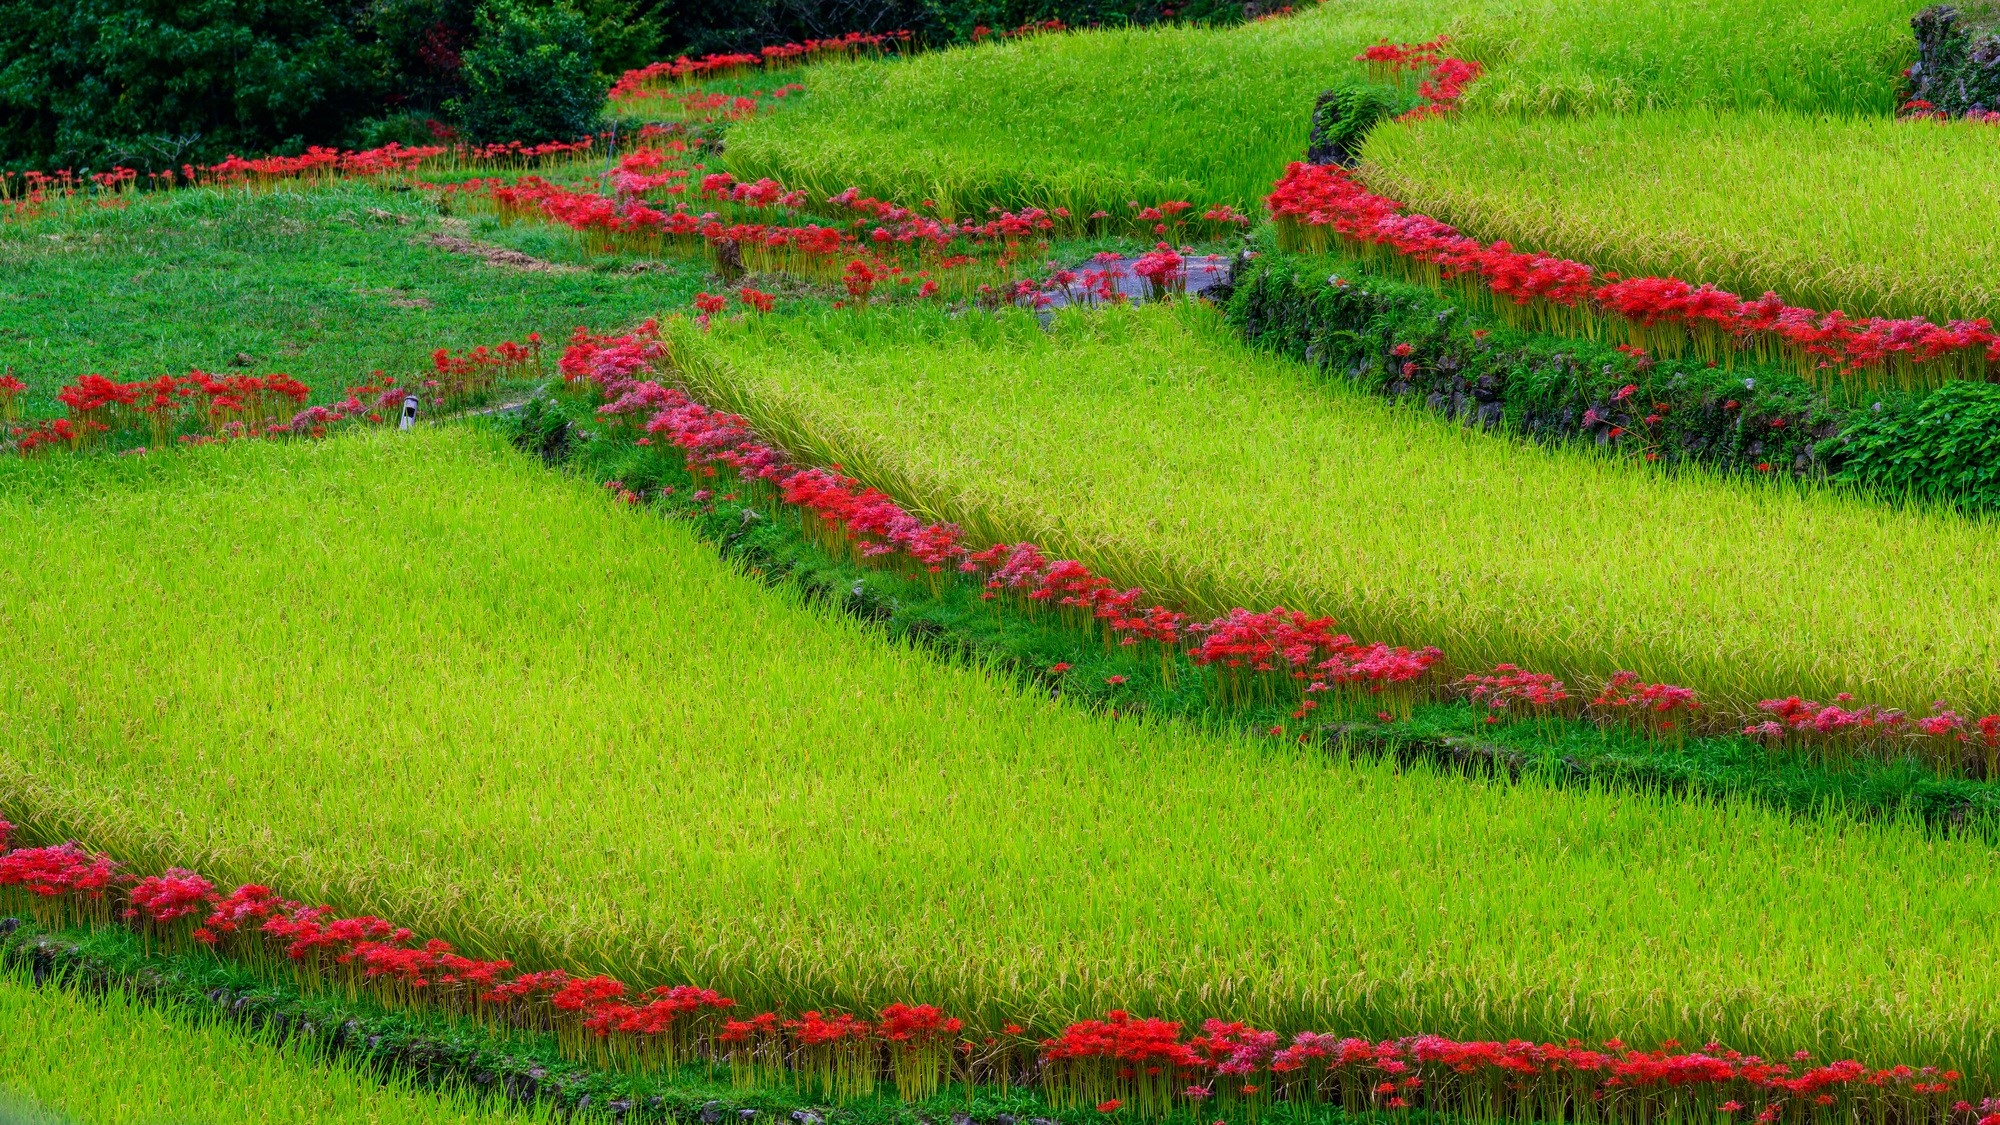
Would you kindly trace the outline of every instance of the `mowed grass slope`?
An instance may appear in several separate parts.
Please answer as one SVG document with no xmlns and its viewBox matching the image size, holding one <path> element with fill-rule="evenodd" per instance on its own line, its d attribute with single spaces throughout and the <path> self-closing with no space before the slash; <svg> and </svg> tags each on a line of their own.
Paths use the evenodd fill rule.
<svg viewBox="0 0 2000 1125">
<path fill-rule="evenodd" d="M 1714 283 L 1750 298 L 1772 289 L 1791 302 L 1858 315 L 1968 317 L 2000 315 L 2000 246 L 1991 217 L 2000 212 L 2000 129 L 1976 124 L 1815 117 L 1777 113 L 1722 114 L 1698 110 L 1623 116 L 1544 118 L 1473 114 L 1374 131 L 1366 144 L 1364 174 L 1371 187 L 1480 237 L 1573 258 L 1630 275 L 1661 274 Z"/>
<path fill-rule="evenodd" d="M 1896 75 L 1914 56 L 1907 21 L 1919 5 L 1903 0 L 1837 5 L 1818 0 L 1639 1 L 1463 0 L 1428 5 L 1402 0 L 1330 0 L 1295 16 L 1224 29 L 1159 28 L 1052 35 L 902 58 L 813 68 L 801 79 L 809 90 L 795 107 L 732 128 L 725 161 L 739 177 L 770 176 L 823 197 L 850 186 L 913 205 L 931 198 L 943 212 L 983 220 L 987 207 L 1064 206 L 1079 214 L 1177 198 L 1251 208 L 1306 145 L 1311 107 L 1322 89 L 1365 73 L 1352 57 L 1381 38 L 1410 42 L 1450 33 L 1453 54 L 1482 61 L 1490 73 L 1472 87 L 1473 104 L 1516 113 L 1578 113 L 1695 105 L 1716 108 L 1780 107 L 1801 112 L 1887 113 L 1894 109 Z"/>
<path fill-rule="evenodd" d="M 139 1002 L 120 990 L 88 998 L 59 986 L 33 987 L 17 975 L 0 976 L 0 1118 L 16 1125 L 158 1125 L 163 1122 L 200 1122 L 206 1125 L 362 1122 L 383 1125 L 547 1120 L 546 1108 L 508 1113 L 492 1102 L 481 1105 L 467 1093 L 416 1089 L 349 1066 L 316 1061 L 301 1039 L 279 1048 L 268 1038 L 203 1021 L 204 1013 L 175 1013 Z"/>
<path fill-rule="evenodd" d="M 1116 1006 L 1188 1019 L 1225 1015 L 1280 1029 L 1701 1042 L 1712 1035 L 1755 1051 L 1949 1062 L 2000 1079 L 2000 970 L 1986 948 L 2000 900 L 1987 847 L 1896 824 L 1868 827 L 1670 798 L 1464 781 L 1348 763 L 1295 747 L 1087 714 L 972 669 L 945 667 L 728 570 L 683 528 L 628 508 L 473 431 L 416 431 L 289 446 L 251 444 L 7 476 L 0 499 L 0 813 L 45 840 L 75 835 L 143 867 L 173 863 L 400 920 L 477 952 L 654 982 L 699 980 L 750 1006 L 874 1008 L 892 1000 L 938 1002 L 988 1028 L 1012 1016 L 1040 1028 Z M 1169 324 L 1120 321 L 1177 397 L 1203 405 L 1200 374 L 1143 343 Z M 1191 466 L 1233 484 L 1224 464 L 1182 447 L 1147 467 L 1157 487 L 1185 488 Z M 1019 361 L 1087 383 L 1098 354 L 1026 349 Z M 1125 496 L 1116 463 L 1077 459 L 1071 476 Z M 1256 448 L 1224 411 L 1207 447 Z M 1119 452 L 1102 428 L 1076 425 L 1083 455 Z M 1075 424 L 1053 399 L 1024 400 L 1044 423 Z M 1027 378 L 1004 363 L 989 372 L 989 390 Z M 1291 475 L 1334 477 L 1332 465 L 1298 461 Z"/>
<path fill-rule="evenodd" d="M 481 224 L 447 225 L 425 196 L 351 183 L 261 192 L 188 190 L 144 196 L 127 208 L 0 224 L 0 374 L 10 368 L 29 385 L 27 405 L 32 415 L 60 413 L 52 400 L 60 386 L 87 372 L 129 381 L 189 371 L 287 373 L 309 384 L 323 402 L 380 368 L 406 381 L 429 372 L 431 351 L 523 340 L 533 330 L 558 343 L 578 323 L 611 329 L 689 299 L 701 280 L 699 268 L 628 274 L 552 260 L 561 270 L 500 269 L 429 244 L 439 234 L 510 245 L 556 260 L 567 240 L 538 228 L 498 233 Z"/>
<path fill-rule="evenodd" d="M 2000 711 L 2000 534 L 1991 523 L 1892 508 L 1865 497 L 1691 474 L 1676 477 L 1586 451 L 1515 444 L 1315 378 L 1305 367 L 1249 351 L 1212 312 L 1195 305 L 1064 317 L 1051 335 L 1025 316 L 951 318 L 930 312 L 775 321 L 678 334 L 676 352 L 707 396 L 749 415 L 770 433 L 969 528 L 988 543 L 1023 538 L 1206 612 L 1278 604 L 1334 616 L 1359 638 L 1441 647 L 1463 671 L 1509 662 L 1579 680 L 1629 669 L 1744 708 L 1795 692 L 1826 700 L 1841 691 L 1922 714 L 1936 701 Z"/>
</svg>

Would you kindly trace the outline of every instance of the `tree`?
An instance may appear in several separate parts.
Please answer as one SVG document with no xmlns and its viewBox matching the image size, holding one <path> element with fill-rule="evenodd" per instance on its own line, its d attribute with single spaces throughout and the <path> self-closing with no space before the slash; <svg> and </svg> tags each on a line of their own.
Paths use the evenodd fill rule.
<svg viewBox="0 0 2000 1125">
<path fill-rule="evenodd" d="M 466 93 L 447 107 L 470 138 L 481 142 L 573 140 L 597 130 L 609 82 L 595 70 L 591 39 L 583 16 L 565 4 L 533 8 L 514 0 L 488 0 L 478 11 L 472 45 L 464 52 L 461 78 Z"/>
</svg>

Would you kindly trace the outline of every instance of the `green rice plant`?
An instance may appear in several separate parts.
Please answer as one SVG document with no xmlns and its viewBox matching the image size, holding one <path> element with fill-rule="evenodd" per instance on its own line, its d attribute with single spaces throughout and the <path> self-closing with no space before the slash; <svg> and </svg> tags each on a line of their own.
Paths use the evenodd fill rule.
<svg viewBox="0 0 2000 1125">
<path fill-rule="evenodd" d="M 1987 713 L 2000 707 L 2000 548 L 1990 523 L 1808 487 L 1658 471 L 1588 451 L 1500 440 L 1316 376 L 1228 339 L 1219 315 L 1194 306 L 1062 317 L 1046 335 L 1030 317 L 835 316 L 678 330 L 674 355 L 704 397 L 746 415 L 793 451 L 834 462 L 933 517 L 958 521 L 981 543 L 1031 539 L 1112 578 L 1209 614 L 1276 604 L 1334 617 L 1358 639 L 1440 647 L 1461 671 L 1506 663 L 1598 683 L 1620 670 L 1697 689 L 1711 702 L 1750 711 L 1760 699 L 1840 694 L 1924 714 L 1936 699 Z"/>
<path fill-rule="evenodd" d="M 1897 74 L 1915 56 L 1907 21 L 1921 4 L 1907 0 L 1835 5 L 1816 0 L 1641 0 L 1637 3 L 1561 0 L 1331 0 L 1296 16 L 1227 28 L 1120 29 L 1053 35 L 905 57 L 809 68 L 799 79 L 808 90 L 794 110 L 739 122 L 730 132 L 725 161 L 740 178 L 769 176 L 823 198 L 850 187 L 912 206 L 931 198 L 944 214 L 984 219 L 988 207 L 1064 207 L 1077 214 L 1173 199 L 1250 207 L 1305 149 L 1312 102 L 1322 90 L 1365 73 L 1353 56 L 1380 39 L 1412 41 L 1449 33 L 1452 54 L 1484 63 L 1488 73 L 1470 89 L 1469 104 L 1520 113 L 1626 111 L 1662 106 L 1781 107 L 1802 112 L 1887 113 L 1894 109 Z"/>
<path fill-rule="evenodd" d="M 1500 0 L 1451 28 L 1460 34 L 1453 53 L 1485 62 L 1489 73 L 1467 91 L 1466 108 L 1526 115 L 1582 115 L 1680 107 L 1747 110 L 1773 108 L 1805 113 L 1890 114 L 1896 107 L 1900 73 L 1917 56 L 1909 20 L 1926 5 L 1920 0 L 1588 0 Z"/>
<path fill-rule="evenodd" d="M 1012 1018 L 1042 1032 L 1109 1009 L 1352 1033 L 1730 1042 L 1749 1051 L 1940 1062 L 2000 1080 L 2000 979 L 1985 924 L 2000 905 L 1987 846 L 1905 822 L 1798 817 L 1737 802 L 1458 779 L 1152 719 L 1089 714 L 976 667 L 946 666 L 731 570 L 682 525 L 652 517 L 470 429 L 420 429 L 285 446 L 251 443 L 141 460 L 23 463 L 0 488 L 0 813 L 37 841 L 76 837 L 145 870 L 183 863 L 222 881 L 267 881 L 289 896 L 389 917 L 480 957 L 718 988 L 748 1009 L 877 1011 L 891 1002 L 933 1003 L 989 1032 Z M 1033 324 L 847 319 L 789 336 L 816 382 L 826 379 L 812 333 L 867 332 L 900 365 L 921 354 L 937 409 L 912 430 L 979 429 L 957 396 L 969 380 L 1086 453 L 1116 436 L 1068 410 L 1042 380 L 1137 386 L 1235 422 L 1285 383 L 1168 316 L 1107 318 L 1035 346 Z M 1409 518 L 1439 536 L 1479 502 L 1423 512 L 1423 479 L 1439 477 L 1439 431 L 1368 419 L 1378 438 L 1322 412 L 1203 455 L 1144 402 L 1098 399 L 1128 429 L 1170 444 L 1137 471 L 1164 506 L 1125 513 L 1098 541 L 1157 523 L 1181 548 L 1204 536 L 1197 500 L 1268 456 L 1333 511 L 1343 458 L 1401 486 Z M 1131 469 L 1106 459 L 1072 469 L 1073 485 L 1127 497 Z M 1005 337 L 1015 361 L 994 350 L 911 351 L 919 334 Z M 1300 538 L 1280 481 L 1268 476 L 1253 495 L 1274 528 Z M 1499 470 L 1480 484 L 1510 519 L 1532 510 Z M 1491 535 L 1483 550 L 1559 536 L 1516 525 Z M 911 447 L 941 458 L 967 455 L 934 440 Z"/>
<path fill-rule="evenodd" d="M 1221 29 L 1166 27 L 1049 35 L 899 58 L 812 67 L 798 78 L 808 89 L 795 109 L 738 123 L 730 132 L 725 158 L 731 171 L 748 180 L 767 175 L 823 198 L 848 188 L 914 205 L 931 198 L 942 215 L 985 219 L 988 207 L 1062 207 L 1081 217 L 1099 209 L 1124 217 L 1132 200 L 1147 204 L 1177 199 L 1249 208 L 1305 149 L 1314 99 L 1323 89 L 1363 72 L 1353 57 L 1380 36 L 1423 40 L 1441 30 L 1438 8 L 1407 0 L 1367 4 L 1329 3 L 1296 17 Z"/>
<path fill-rule="evenodd" d="M 1470 114 L 1374 131 L 1362 149 L 1369 186 L 1483 240 L 1509 240 L 1520 248 L 1569 257 L 1632 276 L 1667 275 L 1716 284 L 1751 299 L 1769 289 L 1797 304 L 1876 316 L 1979 317 L 2000 314 L 2000 245 L 1991 237 L 1991 216 L 2000 210 L 2000 130 L 1977 124 L 1684 110 L 1591 118 L 1528 118 Z"/>
<path fill-rule="evenodd" d="M 398 1123 L 495 1121 L 544 1122 L 551 1117 L 545 1102 L 532 1111 L 508 1113 L 461 1090 L 419 1090 L 403 1079 L 384 1080 L 352 1064 L 320 1061 L 309 1038 L 283 1042 L 271 1033 L 251 1035 L 215 1023 L 196 1012 L 165 1009 L 137 999 L 121 988 L 93 998 L 59 985 L 35 987 L 19 972 L 0 974 L 0 1119 L 30 1125 L 149 1125 L 167 1121 L 198 1121 L 210 1125 L 244 1122 L 315 1124 L 335 1120 Z"/>
</svg>

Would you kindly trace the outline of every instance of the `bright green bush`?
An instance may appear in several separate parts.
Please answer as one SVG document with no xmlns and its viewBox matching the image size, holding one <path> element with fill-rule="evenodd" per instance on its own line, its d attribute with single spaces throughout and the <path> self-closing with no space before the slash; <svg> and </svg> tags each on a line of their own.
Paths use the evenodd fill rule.
<svg viewBox="0 0 2000 1125">
<path fill-rule="evenodd" d="M 1913 403 L 1891 399 L 1857 415 L 1861 420 L 1821 446 L 1836 467 L 1835 479 L 1871 487 L 1889 495 L 1952 503 L 1990 510 L 2000 508 L 2000 387 L 1956 381 Z"/>
</svg>

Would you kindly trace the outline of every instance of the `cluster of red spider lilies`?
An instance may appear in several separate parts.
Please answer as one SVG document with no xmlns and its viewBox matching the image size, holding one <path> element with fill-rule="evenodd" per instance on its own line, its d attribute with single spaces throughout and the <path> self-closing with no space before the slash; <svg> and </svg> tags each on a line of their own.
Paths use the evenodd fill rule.
<svg viewBox="0 0 2000 1125">
<path fill-rule="evenodd" d="M 1407 88 L 1414 79 L 1417 95 L 1424 100 L 1418 107 L 1400 116 L 1398 121 L 1444 115 L 1456 109 L 1468 85 L 1485 72 L 1479 62 L 1451 57 L 1443 52 L 1449 36 L 1441 35 L 1423 43 L 1394 44 L 1385 38 L 1355 57 L 1355 61 L 1367 62 L 1370 77 L 1378 81 L 1394 82 Z"/>
<path fill-rule="evenodd" d="M 1729 364 L 1741 353 L 1767 363 L 1788 359 L 1803 377 L 1822 382 L 1894 383 L 1907 388 L 1934 386 L 1955 378 L 1983 380 L 2000 373 L 2000 336 L 1987 318 L 1937 325 L 1925 319 L 1857 318 L 1790 305 L 1771 292 L 1751 301 L 1709 285 L 1696 286 L 1673 277 L 1618 277 L 1573 260 L 1516 251 L 1506 242 L 1482 243 L 1431 217 L 1406 213 L 1400 203 L 1369 191 L 1342 168 L 1293 163 L 1265 200 L 1284 246 L 1324 250 L 1337 242 L 1361 255 L 1396 266 L 1429 285 L 1453 284 L 1502 315 L 1537 328 L 1599 338 L 1617 330 L 1629 338 L 1625 346 L 1672 359 L 1688 353 L 1703 361 Z"/>
<path fill-rule="evenodd" d="M 847 190 L 818 202 L 773 180 L 742 181 L 694 162 L 684 141 L 668 139 L 625 154 L 599 185 L 574 190 L 531 175 L 512 182 L 484 178 L 436 188 L 457 209 L 488 210 L 506 223 L 527 219 L 550 222 L 575 231 L 587 252 L 707 253 L 726 277 L 742 272 L 781 272 L 831 285 L 849 284 L 858 258 L 870 274 L 906 276 L 913 285 L 959 297 L 989 296 L 1015 284 L 1015 268 L 1038 257 L 1055 235 L 1135 233 L 1162 239 L 1212 238 L 1242 230 L 1251 220 L 1228 205 L 1202 207 L 1177 199 L 1150 205 L 1131 200 L 1121 215 L 1102 210 L 1079 216 L 1064 208 L 993 212 L 982 222 L 942 215 L 932 200 L 910 207 Z M 1166 240 L 1135 269 L 1163 296 L 1185 282 L 1180 253 Z M 826 221 L 807 219 L 809 208 Z"/>
<path fill-rule="evenodd" d="M 913 34 L 905 29 L 879 34 L 856 32 L 830 38 L 768 46 L 755 53 L 716 53 L 692 60 L 684 56 L 623 72 L 608 94 L 612 101 L 626 101 L 661 94 L 696 82 L 733 77 L 751 71 L 773 72 L 810 63 L 908 50 L 913 44 Z"/>
<path fill-rule="evenodd" d="M 162 190 L 183 187 L 266 188 L 285 183 L 414 176 L 421 169 L 522 169 L 603 157 L 614 138 L 609 132 L 576 140 L 528 145 L 519 142 L 485 145 L 455 143 L 409 146 L 393 143 L 369 150 L 350 151 L 314 146 L 299 155 L 248 158 L 232 155 L 213 165 L 190 165 L 144 174 L 125 166 L 87 175 L 66 171 L 13 173 L 0 172 L 0 217 L 33 218 L 55 204 L 80 201 L 105 206 L 124 206 L 139 189 Z"/>
<path fill-rule="evenodd" d="M 1034 543 L 997 544 L 974 550 L 956 524 L 921 521 L 886 495 L 832 469 L 794 466 L 782 451 L 760 440 L 746 417 L 713 410 L 678 388 L 647 377 L 672 362 L 654 321 L 631 334 L 606 338 L 578 329 L 557 366 L 567 383 L 601 397 L 597 413 L 613 435 L 680 451 L 687 472 L 699 479 L 715 478 L 729 500 L 753 494 L 797 510 L 805 533 L 834 556 L 926 575 L 935 589 L 951 574 L 980 583 L 982 597 L 1030 614 L 1053 613 L 1107 645 L 1159 660 L 1163 682 L 1172 688 L 1183 660 L 1212 678 L 1212 698 L 1225 707 L 1288 704 L 1293 721 L 1321 718 L 1320 709 L 1387 720 L 1409 716 L 1419 701 L 1440 696 L 1460 696 L 1486 706 L 1494 723 L 1508 719 L 1584 718 L 1678 740 L 1691 728 L 1735 732 L 1823 756 L 1843 757 L 1857 752 L 1919 757 L 1938 770 L 2000 780 L 2000 714 L 1974 720 L 1938 705 L 1927 718 L 1878 707 L 1853 708 L 1847 695 L 1825 705 L 1797 698 L 1761 701 L 1754 716 L 1733 716 L 1704 705 L 1693 690 L 1619 671 L 1594 694 L 1575 695 L 1556 676 L 1502 665 L 1488 672 L 1447 678 L 1442 650 L 1366 643 L 1333 631 L 1334 622 L 1278 606 L 1259 614 L 1240 608 L 1206 622 L 1149 600 L 1140 588 L 1123 589 L 1076 560 L 1049 559 Z M 703 317 L 721 313 L 727 302 L 712 296 Z M 644 499 L 612 482 L 628 503 Z M 695 499 L 709 500 L 716 488 L 704 488 Z"/>
<path fill-rule="evenodd" d="M 74 842 L 9 850 L 13 827 L 0 819 L 0 905 L 19 905 L 45 926 L 124 924 L 161 949 L 202 946 L 274 974 L 288 974 L 308 993 L 367 994 L 393 1006 L 427 1006 L 492 1026 L 552 1033 L 571 1057 L 604 1065 L 669 1070 L 682 1065 L 727 1065 L 742 1086 L 789 1084 L 838 1101 L 868 1096 L 886 1085 L 911 1102 L 928 1099 L 947 1086 L 1039 1084 L 1054 1105 L 1151 1118 L 1182 1110 L 1250 1116 L 1272 1103 L 1337 1104 L 1351 1111 L 1424 1109 L 1490 1119 L 1632 1123 L 1666 1120 L 1965 1125 L 2000 1125 L 1999 1103 L 1968 1101 L 1960 1073 L 1937 1067 L 1869 1067 L 1854 1059 L 1815 1064 L 1803 1050 L 1788 1060 L 1765 1060 L 1710 1043 L 1691 1051 L 1670 1040 L 1647 1052 L 1617 1042 L 1460 1041 L 1432 1034 L 1380 1040 L 1305 1031 L 1287 1037 L 1238 1022 L 1207 1020 L 1196 1033 L 1180 1022 L 1113 1011 L 1039 1037 L 1017 1022 L 975 1031 L 934 1005 L 893 1003 L 874 1013 L 749 1011 L 715 990 L 684 983 L 641 989 L 609 976 L 521 970 L 509 961 L 472 958 L 377 916 L 351 916 L 285 899 L 263 884 L 224 890 L 196 872 L 178 868 L 142 877 Z"/>
<path fill-rule="evenodd" d="M 428 376 L 404 385 L 380 370 L 330 405 L 303 407 L 311 389 L 287 374 L 212 374 L 199 370 L 127 383 L 90 373 L 61 388 L 55 396 L 67 416 L 27 425 L 18 421 L 26 383 L 10 374 L 0 377 L 0 450 L 31 457 L 59 449 L 82 452 L 119 444 L 119 435 L 134 435 L 146 444 L 125 452 L 140 452 L 173 444 L 205 444 L 253 438 L 322 437 L 339 423 L 376 424 L 397 420 L 411 395 L 428 411 L 454 411 L 482 400 L 501 379 L 533 377 L 541 368 L 541 338 L 532 332 L 524 345 L 509 340 L 495 346 L 480 345 L 460 354 L 437 348 Z"/>
</svg>

